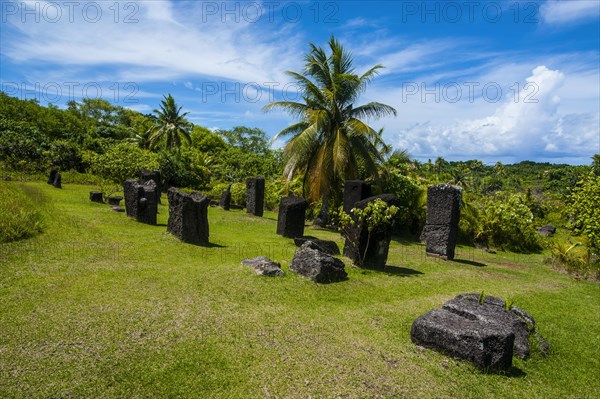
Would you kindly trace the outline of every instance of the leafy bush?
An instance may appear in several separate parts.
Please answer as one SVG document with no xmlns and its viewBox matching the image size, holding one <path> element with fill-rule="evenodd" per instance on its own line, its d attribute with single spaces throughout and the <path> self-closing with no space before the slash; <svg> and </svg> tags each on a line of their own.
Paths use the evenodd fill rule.
<svg viewBox="0 0 600 399">
<path fill-rule="evenodd" d="M 533 215 L 530 209 L 528 208 L 522 195 L 516 194 L 502 195 L 494 197 L 485 197 L 480 200 L 478 212 L 480 225 L 476 228 L 475 239 L 495 246 L 517 252 L 531 252 L 540 250 L 541 246 L 539 236 L 533 225 Z"/>
<path fill-rule="evenodd" d="M 30 188 L 26 188 L 1 181 L 0 182 L 0 242 L 8 242 L 31 237 L 43 231 L 43 218 L 41 210 L 41 196 L 39 192 L 32 193 Z"/>
<path fill-rule="evenodd" d="M 339 214 L 340 224 L 340 233 L 353 245 L 357 246 L 360 240 L 355 235 L 357 230 L 352 227 L 356 225 L 367 227 L 367 241 L 365 246 L 365 250 L 358 262 L 359 266 L 363 264 L 367 253 L 372 235 L 378 231 L 387 227 L 394 223 L 395 216 L 399 209 L 395 206 L 389 206 L 384 200 L 378 199 L 368 203 L 364 209 L 354 208 L 350 211 L 353 215 L 349 215 L 343 211 Z"/>
<path fill-rule="evenodd" d="M 32 124 L 25 122 L 17 122 L 2 118 L 0 118 L 0 160 L 4 163 L 5 167 L 15 170 L 34 172 L 47 169 L 47 163 L 45 154 L 48 149 L 49 145 L 48 139 Z"/>
<path fill-rule="evenodd" d="M 69 170 L 75 170 L 82 173 L 88 165 L 83 162 L 83 157 L 79 146 L 73 142 L 64 140 L 56 140 L 50 144 L 50 148 L 48 152 L 49 161 L 51 165 L 59 168 L 59 169 L 64 171 Z"/>
<path fill-rule="evenodd" d="M 127 143 L 121 143 L 112 147 L 105 153 L 94 157 L 92 161 L 91 170 L 94 174 L 119 184 L 128 179 L 135 178 L 139 176 L 140 169 L 146 169 L 150 170 L 157 169 L 159 165 L 156 154 Z"/>
<path fill-rule="evenodd" d="M 591 173 L 587 176 L 578 182 L 571 192 L 567 199 L 568 205 L 568 212 L 571 222 L 569 227 L 572 228 L 575 234 L 582 234 L 586 236 L 590 247 L 596 255 L 600 254 L 600 176 Z"/>
<path fill-rule="evenodd" d="M 208 167 L 211 160 L 202 153 L 192 148 L 186 148 L 178 152 L 168 152 L 166 151 L 161 153 L 158 160 L 162 177 L 164 182 L 167 187 L 172 186 L 181 188 L 185 187 L 197 190 L 203 190 L 207 188 L 210 182 L 211 173 Z"/>
<path fill-rule="evenodd" d="M 382 192 L 389 193 L 394 193 L 399 199 L 399 203 L 401 207 L 397 213 L 395 227 L 399 234 L 403 228 L 408 230 L 411 234 L 416 234 L 421 231 L 425 223 L 426 205 L 426 190 L 422 187 L 413 179 L 398 173 L 390 173 L 385 175 L 382 181 Z"/>
<path fill-rule="evenodd" d="M 600 263 L 597 259 L 593 259 L 589 246 L 586 247 L 585 242 L 578 241 L 574 243 L 570 241 L 566 242 L 558 239 L 550 247 L 552 256 L 545 261 L 569 272 L 585 278 L 600 279 Z"/>
<path fill-rule="evenodd" d="M 476 197 L 466 192 L 463 196 L 459 226 L 459 240 L 465 243 L 472 244 L 474 243 L 487 246 L 493 246 L 517 252 L 533 252 L 541 249 L 541 240 L 533 225 L 533 214 L 526 204 L 526 200 L 523 196 L 516 194 L 507 195 L 500 193 L 493 197 Z"/>
</svg>

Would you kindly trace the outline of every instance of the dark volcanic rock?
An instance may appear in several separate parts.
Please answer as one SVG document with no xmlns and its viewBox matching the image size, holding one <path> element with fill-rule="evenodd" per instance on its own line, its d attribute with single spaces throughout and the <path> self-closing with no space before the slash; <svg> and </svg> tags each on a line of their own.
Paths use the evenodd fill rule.
<svg viewBox="0 0 600 399">
<path fill-rule="evenodd" d="M 210 202 L 210 198 L 203 194 L 196 192 L 189 194 L 181 191 L 175 188 L 170 188 L 168 192 L 169 208 L 168 231 L 176 236 L 185 242 L 196 244 L 209 244 L 208 206 Z"/>
<path fill-rule="evenodd" d="M 264 256 L 260 256 L 254 258 L 244 259 L 241 263 L 253 269 L 258 275 L 271 276 L 280 276 L 285 275 L 279 263 L 275 262 Z"/>
<path fill-rule="evenodd" d="M 481 368 L 488 368 L 494 370 L 507 370 L 512 366 L 513 346 L 515 335 L 507 328 L 501 328 L 496 325 L 488 325 L 477 320 L 472 320 L 442 308 L 433 310 L 415 320 L 411 329 L 411 339 L 416 344 L 446 353 L 471 362 Z"/>
<path fill-rule="evenodd" d="M 155 182 L 156 188 L 155 187 L 156 202 L 160 204 L 162 190 L 161 175 L 160 171 L 157 170 L 151 171 L 143 169 L 140 172 L 140 181 L 142 185 L 151 180 Z"/>
<path fill-rule="evenodd" d="M 307 206 L 307 202 L 303 198 L 290 196 L 282 198 L 279 206 L 277 228 L 277 234 L 290 238 L 301 237 L 304 233 L 305 215 Z"/>
<path fill-rule="evenodd" d="M 460 210 L 462 195 L 462 187 L 445 184 L 440 184 L 428 187 L 427 201 L 426 224 L 421 236 L 421 240 L 426 242 L 426 254 L 441 257 L 445 259 L 453 259 L 455 254 L 455 247 L 457 239 L 460 216 Z"/>
<path fill-rule="evenodd" d="M 302 237 L 298 237 L 294 238 L 295 245 L 299 247 L 303 245 L 304 243 L 309 241 L 315 244 L 320 251 L 330 255 L 340 255 L 340 251 L 338 245 L 334 241 L 326 240 L 322 240 L 315 237 L 307 236 Z"/>
<path fill-rule="evenodd" d="M 57 172 L 58 174 L 58 169 L 56 168 L 52 168 L 49 173 L 49 177 L 47 183 L 48 184 L 53 185 L 56 177 Z"/>
<path fill-rule="evenodd" d="M 89 195 L 90 201 L 93 202 L 99 203 L 103 203 L 103 192 L 91 191 Z"/>
<path fill-rule="evenodd" d="M 556 233 L 557 228 L 555 226 L 551 225 L 544 225 L 539 228 L 538 229 L 538 233 L 543 236 L 550 236 Z"/>
<path fill-rule="evenodd" d="M 222 193 L 220 198 L 219 205 L 225 210 L 230 210 L 231 204 L 231 183 L 226 190 Z"/>
<path fill-rule="evenodd" d="M 110 205 L 119 206 L 121 201 L 123 200 L 123 197 L 121 196 L 109 196 L 107 199 L 107 203 Z"/>
<path fill-rule="evenodd" d="M 386 227 L 372 232 L 370 239 L 367 227 L 364 223 L 362 225 L 358 223 L 356 225 L 348 228 L 347 234 L 350 238 L 345 240 L 344 251 L 344 255 L 352 259 L 353 263 L 361 267 L 382 270 L 386 265 L 392 233 L 391 225 Z M 371 202 L 380 199 L 387 203 L 389 207 L 392 205 L 399 206 L 399 199 L 393 194 L 384 194 L 370 197 L 356 203 L 354 208 L 363 209 Z M 362 260 L 364 255 L 364 262 Z"/>
<path fill-rule="evenodd" d="M 62 188 L 62 177 L 60 172 L 58 170 L 55 175 L 54 181 L 53 181 L 52 185 L 56 188 Z"/>
<path fill-rule="evenodd" d="M 255 178 L 248 178 L 246 182 L 246 206 L 247 212 L 257 216 L 263 217 L 264 205 L 265 182 L 264 178 L 257 177 Z"/>
<path fill-rule="evenodd" d="M 510 311 L 505 309 L 505 302 L 500 299 L 489 296 L 485 297 L 484 304 L 479 304 L 479 294 L 462 294 L 445 303 L 441 308 L 431 311 L 415 320 L 411 332 L 411 339 L 417 344 L 441 351 L 470 361 L 479 367 L 502 370 L 506 370 L 511 366 L 513 353 L 524 359 L 528 358 L 531 351 L 529 341 L 530 337 L 535 331 L 535 322 L 532 316 L 524 310 L 513 306 Z M 541 336 L 537 335 L 541 354 L 547 352 L 548 344 Z"/>
<path fill-rule="evenodd" d="M 156 185 L 153 180 L 147 181 L 146 183 L 142 184 L 135 180 L 126 180 L 123 184 L 126 211 L 128 216 L 136 218 L 137 221 L 148 224 L 156 225 L 157 221 L 158 203 L 158 198 L 156 195 Z"/>
<path fill-rule="evenodd" d="M 290 265 L 289 269 L 294 272 L 310 279 L 318 283 L 326 283 L 345 280 L 347 276 L 345 269 L 344 263 L 340 260 L 318 250 L 314 243 L 309 242 L 302 245 L 295 253 Z"/>
<path fill-rule="evenodd" d="M 370 184 L 360 180 L 348 180 L 344 182 L 343 205 L 343 209 L 345 213 L 350 214 L 350 210 L 355 207 L 356 202 L 360 201 L 371 196 L 371 188 Z"/>
</svg>

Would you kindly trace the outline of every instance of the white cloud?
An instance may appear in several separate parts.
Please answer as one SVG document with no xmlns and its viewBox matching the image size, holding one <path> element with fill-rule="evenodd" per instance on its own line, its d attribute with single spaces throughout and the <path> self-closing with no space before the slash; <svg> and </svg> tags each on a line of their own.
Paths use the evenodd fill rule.
<svg viewBox="0 0 600 399">
<path fill-rule="evenodd" d="M 549 0 L 540 7 L 540 14 L 544 22 L 551 24 L 565 24 L 590 19 L 598 19 L 600 15 L 600 1 L 596 0 L 568 0 L 561 1 Z"/>
<path fill-rule="evenodd" d="M 36 2 L 42 16 L 37 24 L 33 15 L 24 24 L 19 14 L 7 16 L 7 21 L 3 27 L 2 52 L 15 63 L 45 65 L 58 78 L 63 67 L 86 69 L 89 74 L 108 74 L 121 80 L 137 82 L 175 80 L 180 78 L 227 79 L 244 82 L 288 82 L 283 73 L 297 57 L 305 41 L 298 39 L 299 34 L 282 25 L 271 23 L 264 25 L 248 22 L 242 18 L 239 22 L 225 23 L 219 18 L 206 19 L 202 14 L 202 2 L 188 2 L 180 7 L 175 7 L 172 2 L 152 1 L 129 3 L 139 7 L 134 15 L 135 23 L 124 23 L 132 10 L 122 10 L 116 22 L 112 3 L 96 2 L 102 10 L 102 18 L 94 23 L 82 19 L 82 5 L 75 7 L 74 20 L 70 21 L 64 9 L 63 17 L 52 24 L 43 18 L 43 11 L 49 2 Z M 61 78 L 68 80 L 73 77 L 66 73 Z"/>
<path fill-rule="evenodd" d="M 599 149 L 594 146 L 600 139 L 599 113 L 582 110 L 578 113 L 560 114 L 561 100 L 559 95 L 567 79 L 564 73 L 539 65 L 526 80 L 527 89 L 522 86 L 516 97 L 508 96 L 490 115 L 474 119 L 456 119 L 454 123 L 420 122 L 402 130 L 395 143 L 401 148 L 406 148 L 414 156 L 422 158 L 432 158 L 440 155 L 452 158 L 492 158 L 511 157 L 517 159 L 570 156 L 588 157 Z M 470 104 L 463 102 L 456 105 L 467 110 Z"/>
</svg>

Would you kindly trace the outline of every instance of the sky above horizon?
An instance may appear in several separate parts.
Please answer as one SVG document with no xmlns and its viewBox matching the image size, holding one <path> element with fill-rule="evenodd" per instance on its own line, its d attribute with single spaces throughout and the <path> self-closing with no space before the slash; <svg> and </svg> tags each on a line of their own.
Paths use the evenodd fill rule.
<svg viewBox="0 0 600 399">
<path fill-rule="evenodd" d="M 157 108 L 164 94 L 172 94 L 193 123 L 213 129 L 227 129 L 239 125 L 262 128 L 271 137 L 296 120 L 283 112 L 264 112 L 261 107 L 273 100 L 300 100 L 299 92 L 285 71 L 302 71 L 310 43 L 324 47 L 333 34 L 353 55 L 357 74 L 379 63 L 385 67 L 360 99 L 360 103 L 379 101 L 397 108 L 397 117 L 368 121 L 374 129 L 384 128 L 384 139 L 396 149 L 406 149 L 412 157 L 424 161 L 441 156 L 449 160 L 481 159 L 486 163 L 511 163 L 527 160 L 590 165 L 592 155 L 600 152 L 600 0 L 536 1 L 285 1 L 10 1 L 0 0 L 0 89 L 11 96 L 64 106 L 67 101 L 99 97 L 146 114 Z M 286 143 L 277 141 L 272 145 L 279 148 Z"/>
</svg>

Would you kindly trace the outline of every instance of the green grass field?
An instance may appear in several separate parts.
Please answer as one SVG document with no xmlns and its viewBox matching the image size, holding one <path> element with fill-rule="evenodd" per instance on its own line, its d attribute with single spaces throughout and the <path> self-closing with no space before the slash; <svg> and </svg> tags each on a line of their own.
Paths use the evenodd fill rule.
<svg viewBox="0 0 600 399">
<path fill-rule="evenodd" d="M 543 255 L 491 254 L 468 247 L 458 247 L 457 261 L 447 262 L 425 257 L 421 244 L 393 241 L 386 272 L 360 270 L 345 259 L 349 280 L 320 286 L 286 271 L 295 249 L 292 240 L 276 236 L 276 214 L 267 212 L 263 218 L 251 217 L 242 212 L 209 208 L 211 247 L 201 247 L 182 243 L 165 232 L 168 213 L 165 194 L 159 210 L 159 226 L 142 225 L 102 204 L 90 203 L 87 195 L 94 187 L 64 184 L 62 191 L 42 183 L 26 183 L 28 194 L 44 196 L 45 232 L 27 240 L 0 244 L 0 398 L 527 398 L 600 398 L 600 286 L 596 282 L 578 281 L 543 264 Z M 548 358 L 515 359 L 513 371 L 505 375 L 482 373 L 469 364 L 412 345 L 409 333 L 413 319 L 460 293 L 484 291 L 489 295 L 510 299 L 536 317 L 539 332 L 553 345 Z M 264 255 L 282 263 L 286 276 L 279 278 L 260 277 L 239 263 L 243 258 Z M 338 233 L 307 228 L 306 234 L 334 240 L 343 245 Z"/>
</svg>

